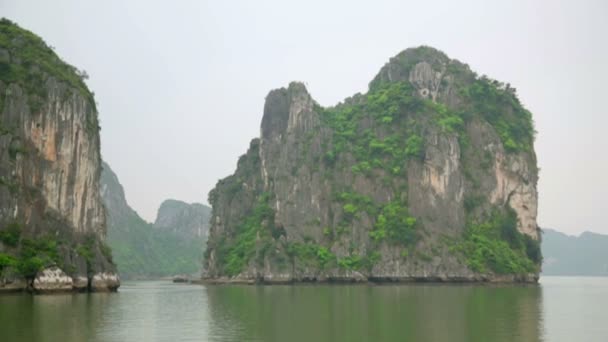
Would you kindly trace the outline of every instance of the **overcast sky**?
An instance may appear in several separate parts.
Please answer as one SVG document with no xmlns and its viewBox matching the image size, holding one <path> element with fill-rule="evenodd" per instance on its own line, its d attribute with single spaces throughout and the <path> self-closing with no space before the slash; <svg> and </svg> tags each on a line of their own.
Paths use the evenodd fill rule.
<svg viewBox="0 0 608 342">
<path fill-rule="evenodd" d="M 331 105 L 354 93 L 366 91 L 367 84 L 389 58 L 407 47 L 431 45 L 470 65 L 473 70 L 516 86 L 521 101 L 533 112 L 537 131 L 536 149 L 541 170 L 539 186 L 539 224 L 573 234 L 586 230 L 608 233 L 608 114 L 606 109 L 608 73 L 608 1 L 496 1 L 491 6 L 489 1 L 296 1 L 164 1 L 0 0 L 0 14 L 43 37 L 63 59 L 89 73 L 89 87 L 96 93 L 102 128 L 102 156 L 113 167 L 125 189 L 129 203 L 147 220 L 154 220 L 159 203 L 168 198 L 207 203 L 207 194 L 218 180 L 234 172 L 237 158 L 246 151 L 249 141 L 258 135 L 264 99 L 269 90 L 287 85 L 292 80 L 304 81 L 314 98 L 322 105 Z"/>
</svg>

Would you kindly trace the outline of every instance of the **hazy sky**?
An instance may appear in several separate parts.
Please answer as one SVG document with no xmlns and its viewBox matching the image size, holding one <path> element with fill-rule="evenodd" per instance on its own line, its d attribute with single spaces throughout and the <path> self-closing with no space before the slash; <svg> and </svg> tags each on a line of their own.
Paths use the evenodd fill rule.
<svg viewBox="0 0 608 342">
<path fill-rule="evenodd" d="M 102 128 L 102 155 L 119 176 L 131 205 L 145 218 L 152 221 L 161 202 L 167 198 L 207 203 L 207 194 L 218 180 L 234 172 L 237 158 L 246 151 L 250 139 L 258 136 L 264 99 L 269 90 L 287 85 L 292 80 L 304 81 L 314 98 L 322 105 L 331 105 L 356 92 L 365 92 L 368 83 L 389 58 L 405 48 L 424 44 L 433 46 L 470 65 L 473 70 L 516 86 L 521 101 L 533 112 L 537 131 L 536 149 L 541 170 L 539 186 L 539 224 L 573 234 L 586 230 L 608 233 L 608 114 L 606 110 L 608 71 L 608 1 L 590 1 L 487 1 L 296 1 L 164 1 L 0 0 L 0 14 L 43 37 L 66 61 L 88 72 L 90 88 L 96 93 Z"/>
</svg>

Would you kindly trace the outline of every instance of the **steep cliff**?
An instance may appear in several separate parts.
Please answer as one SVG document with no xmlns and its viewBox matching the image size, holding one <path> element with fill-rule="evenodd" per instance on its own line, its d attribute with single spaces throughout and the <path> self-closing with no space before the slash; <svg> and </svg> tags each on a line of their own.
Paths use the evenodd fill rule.
<svg viewBox="0 0 608 342">
<path fill-rule="evenodd" d="M 0 19 L 0 290 L 29 288 L 37 291 L 66 290 L 115 290 L 119 284 L 109 249 L 104 244 L 106 229 L 105 214 L 99 190 L 100 164 L 100 143 L 97 113 L 93 95 L 83 82 L 84 74 L 62 61 L 40 38 L 5 19 Z"/>
<path fill-rule="evenodd" d="M 197 237 L 198 229 L 195 233 L 192 228 L 204 226 L 197 215 L 182 215 L 182 209 L 191 206 L 182 202 L 170 200 L 163 203 L 184 203 L 177 206 L 180 210 L 173 211 L 174 207 L 170 204 L 166 210 L 159 209 L 157 222 L 164 222 L 168 227 L 163 225 L 161 229 L 145 221 L 128 205 L 123 188 L 117 177 L 108 164 L 104 163 L 101 175 L 101 191 L 107 214 L 108 236 L 108 243 L 112 249 L 121 278 L 155 278 L 186 274 L 198 273 L 201 267 L 202 253 L 206 234 Z M 184 212 L 191 212 L 188 208 Z"/>
<path fill-rule="evenodd" d="M 213 208 L 204 277 L 215 281 L 266 282 L 315 281 L 537 281 L 541 258 L 536 220 L 538 171 L 533 147 L 534 131 L 530 112 L 524 109 L 510 86 L 477 75 L 467 66 L 432 48 L 420 47 L 403 51 L 388 62 L 370 84 L 367 94 L 358 94 L 333 107 L 323 108 L 314 101 L 302 83 L 291 83 L 289 87 L 271 91 L 266 98 L 260 138 L 252 140 L 247 153 L 239 159 L 236 172 L 219 182 L 208 196 Z"/>
<path fill-rule="evenodd" d="M 164 201 L 161 205 L 158 211 L 154 226 L 159 229 L 173 232 L 187 238 L 200 238 L 206 241 L 209 228 L 209 221 L 211 210 L 208 206 L 198 203 L 189 204 L 178 200 L 169 199 Z"/>
</svg>

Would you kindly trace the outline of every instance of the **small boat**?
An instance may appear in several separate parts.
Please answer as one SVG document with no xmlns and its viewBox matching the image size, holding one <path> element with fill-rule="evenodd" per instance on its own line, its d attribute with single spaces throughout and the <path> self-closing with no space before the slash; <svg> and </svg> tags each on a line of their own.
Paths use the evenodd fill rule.
<svg viewBox="0 0 608 342">
<path fill-rule="evenodd" d="M 185 275 L 177 275 L 173 277 L 173 283 L 189 283 L 190 281 L 189 276 Z"/>
</svg>

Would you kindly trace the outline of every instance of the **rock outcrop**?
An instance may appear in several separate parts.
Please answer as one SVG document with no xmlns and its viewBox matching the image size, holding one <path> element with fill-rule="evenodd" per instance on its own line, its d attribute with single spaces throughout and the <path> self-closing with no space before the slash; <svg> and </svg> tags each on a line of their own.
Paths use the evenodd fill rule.
<svg viewBox="0 0 608 342">
<path fill-rule="evenodd" d="M 169 199 L 162 202 L 157 214 L 154 225 L 157 229 L 161 229 L 166 231 L 170 231 L 186 238 L 200 238 L 206 241 L 208 233 L 211 208 L 205 205 L 198 203 L 189 204 L 178 200 Z"/>
<path fill-rule="evenodd" d="M 295 82 L 284 88 L 271 91 L 266 99 L 260 137 L 252 141 L 246 154 L 239 159 L 235 173 L 219 182 L 208 196 L 213 209 L 203 278 L 217 282 L 370 281 L 466 281 L 533 282 L 537 281 L 541 259 L 536 221 L 538 173 L 533 145 L 534 132 L 531 114 L 523 108 L 510 85 L 477 76 L 469 67 L 432 48 L 421 47 L 406 50 L 390 60 L 373 80 L 366 94 L 358 94 L 333 107 L 323 108 L 314 101 L 303 84 Z"/>
<path fill-rule="evenodd" d="M 38 272 L 33 282 L 33 289 L 38 292 L 65 292 L 73 290 L 73 279 L 64 272 L 60 268 L 56 266 L 51 266 L 53 267 L 46 268 Z"/>
<path fill-rule="evenodd" d="M 63 62 L 40 38 L 5 19 L 0 19 L 0 278 L 4 282 L 8 273 L 21 279 L 27 288 L 44 291 L 65 290 L 74 285 L 75 290 L 87 289 L 95 290 L 101 285 L 91 286 L 92 281 L 97 275 L 116 274 L 109 249 L 104 244 L 106 229 L 105 212 L 98 187 L 101 169 L 99 128 L 95 100 L 83 81 L 86 74 Z M 119 282 L 115 279 L 105 287 L 116 289 Z M 87 279 L 86 287 L 81 279 Z"/>
</svg>

